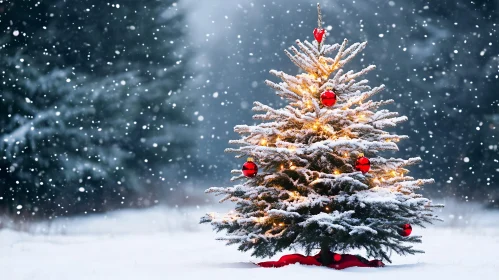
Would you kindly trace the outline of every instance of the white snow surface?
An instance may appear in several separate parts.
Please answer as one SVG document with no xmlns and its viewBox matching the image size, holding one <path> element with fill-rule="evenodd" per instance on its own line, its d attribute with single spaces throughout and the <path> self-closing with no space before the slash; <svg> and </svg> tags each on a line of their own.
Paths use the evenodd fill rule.
<svg viewBox="0 0 499 280">
<path fill-rule="evenodd" d="M 427 253 L 411 256 L 393 256 L 393 263 L 383 268 L 351 268 L 340 271 L 319 267 L 296 265 L 280 268 L 260 268 L 251 263 L 261 261 L 237 250 L 235 246 L 226 246 L 221 242 L 215 240 L 216 236 L 209 225 L 197 225 L 199 218 L 204 213 L 214 209 L 176 209 L 158 208 L 136 211 L 126 211 L 33 224 L 24 227 L 22 232 L 6 229 L 0 230 L 0 279 L 15 280 L 41 279 L 50 280 L 145 279 L 149 280 L 192 279 L 214 280 L 225 279 L 251 280 L 258 279 L 368 279 L 372 280 L 381 279 L 427 280 L 434 279 L 499 279 L 499 212 L 488 212 L 460 207 L 449 208 L 441 215 L 447 222 L 426 229 L 414 228 L 413 234 L 423 235 L 423 244 L 416 245 Z M 278 260 L 280 254 L 271 259 Z"/>
</svg>

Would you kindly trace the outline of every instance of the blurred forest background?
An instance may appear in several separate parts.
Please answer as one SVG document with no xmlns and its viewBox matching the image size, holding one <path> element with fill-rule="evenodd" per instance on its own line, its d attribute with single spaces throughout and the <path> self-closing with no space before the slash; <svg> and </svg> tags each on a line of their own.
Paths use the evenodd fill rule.
<svg viewBox="0 0 499 280">
<path fill-rule="evenodd" d="M 285 105 L 262 81 L 271 78 L 267 71 L 274 68 L 294 75 L 299 71 L 282 52 L 297 39 L 313 40 L 312 31 L 316 24 L 316 1 L 212 0 L 207 1 L 133 0 L 111 1 L 83 0 L 0 0 L 0 58 L 2 82 L 0 86 L 0 212 L 11 216 L 45 218 L 165 204 L 176 206 L 210 203 L 213 199 L 201 194 L 206 187 L 229 185 L 230 169 L 238 169 L 243 162 L 223 153 L 228 141 L 237 137 L 233 130 L 234 124 L 252 124 L 251 102 L 258 101 L 276 106 Z M 375 85 L 384 83 L 388 89 L 375 98 L 395 99 L 394 110 L 409 117 L 409 121 L 396 128 L 397 134 L 408 134 L 411 138 L 400 143 L 399 157 L 421 156 L 424 162 L 411 170 L 414 177 L 434 178 L 437 182 L 424 190 L 429 197 L 478 202 L 493 207 L 499 205 L 498 171 L 499 99 L 496 92 L 499 85 L 498 27 L 499 1 L 336 0 L 321 2 L 328 32 L 327 43 L 340 42 L 345 38 L 353 42 L 367 40 L 369 44 L 362 57 L 348 66 L 355 70 L 373 63 L 379 68 L 367 78 Z"/>
</svg>

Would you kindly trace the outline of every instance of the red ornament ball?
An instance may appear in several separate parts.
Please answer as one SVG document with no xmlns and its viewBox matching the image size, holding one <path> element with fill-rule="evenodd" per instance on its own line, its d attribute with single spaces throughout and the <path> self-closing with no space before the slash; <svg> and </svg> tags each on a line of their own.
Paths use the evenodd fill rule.
<svg viewBox="0 0 499 280">
<path fill-rule="evenodd" d="M 324 106 L 329 107 L 334 106 L 336 102 L 337 98 L 335 93 L 331 90 L 325 90 L 321 95 L 321 101 Z"/>
<path fill-rule="evenodd" d="M 355 166 L 356 170 L 360 171 L 365 174 L 366 173 L 370 170 L 370 161 L 367 157 L 361 156 L 363 157 L 358 158 L 355 164 Z"/>
<path fill-rule="evenodd" d="M 257 175 L 258 169 L 257 165 L 255 164 L 251 158 L 248 158 L 247 162 L 244 163 L 242 167 L 242 172 L 244 176 L 249 177 L 253 177 Z"/>
<path fill-rule="evenodd" d="M 326 30 L 321 28 L 315 28 L 313 32 L 313 34 L 318 43 L 321 43 L 323 39 L 323 37 L 325 34 Z"/>
<path fill-rule="evenodd" d="M 333 257 L 333 260 L 337 262 L 339 262 L 342 258 L 341 254 L 337 254 L 335 253 Z"/>
<path fill-rule="evenodd" d="M 400 235 L 404 237 L 405 237 L 409 236 L 412 232 L 412 226 L 409 224 L 405 224 L 401 226 L 401 230 L 399 232 Z"/>
</svg>

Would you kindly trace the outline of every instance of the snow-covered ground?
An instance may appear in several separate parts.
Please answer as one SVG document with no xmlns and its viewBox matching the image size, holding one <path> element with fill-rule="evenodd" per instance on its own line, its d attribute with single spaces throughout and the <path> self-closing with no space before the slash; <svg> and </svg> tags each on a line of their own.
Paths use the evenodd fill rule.
<svg viewBox="0 0 499 280">
<path fill-rule="evenodd" d="M 25 228 L 28 232 L 21 232 L 5 229 L 0 231 L 0 279 L 12 280 L 31 279 L 49 280 L 54 279 L 74 280 L 121 279 L 173 280 L 182 279 L 236 279 L 240 280 L 269 279 L 393 279 L 416 280 L 445 279 L 499 279 L 499 212 L 485 212 L 468 207 L 454 206 L 442 213 L 445 223 L 426 229 L 415 228 L 413 233 L 424 235 L 423 244 L 418 247 L 425 250 L 426 254 L 405 257 L 393 256 L 393 263 L 383 268 L 351 268 L 341 271 L 318 267 L 310 267 L 297 265 L 273 269 L 258 268 L 250 262 L 257 261 L 247 253 L 242 253 L 215 240 L 216 234 L 206 225 L 198 225 L 199 216 L 208 209 L 175 210 L 160 208 L 138 211 L 123 211 L 110 214 L 64 220 L 51 223 L 39 223 Z"/>
</svg>

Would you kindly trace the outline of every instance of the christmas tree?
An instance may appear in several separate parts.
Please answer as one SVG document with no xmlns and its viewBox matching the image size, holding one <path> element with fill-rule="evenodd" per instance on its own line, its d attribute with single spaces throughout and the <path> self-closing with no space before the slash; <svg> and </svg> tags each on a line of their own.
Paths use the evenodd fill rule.
<svg viewBox="0 0 499 280">
<path fill-rule="evenodd" d="M 345 66 L 366 47 L 366 42 L 347 45 L 347 39 L 340 44 L 327 45 L 324 41 L 326 32 L 323 28 L 319 5 L 318 27 L 314 31 L 315 42 L 299 41 L 285 53 L 304 73 L 293 76 L 273 69 L 269 72 L 281 79 L 281 83 L 265 82 L 289 103 L 283 108 L 276 109 L 256 101 L 252 110 L 259 112 L 253 119 L 263 121 L 255 125 L 237 125 L 234 130 L 243 137 L 229 142 L 241 146 L 225 150 L 236 154 L 238 158 L 250 157 L 241 170 L 233 170 L 233 180 L 244 180 L 240 184 L 225 188 L 212 187 L 206 192 L 224 196 L 222 200 L 236 202 L 236 209 L 224 215 L 210 213 L 202 218 L 201 223 L 210 223 L 218 231 L 226 230 L 226 237 L 219 238 L 230 244 L 239 244 L 239 250 L 244 251 L 252 250 L 252 255 L 258 257 L 270 257 L 283 250 L 302 249 L 309 255 L 314 249 L 320 249 L 319 260 L 324 266 L 336 261 L 331 256 L 330 251 L 344 252 L 354 249 L 364 249 L 368 257 L 374 257 L 389 261 L 392 252 L 403 255 L 423 252 L 414 248 L 411 243 L 421 243 L 421 236 L 410 236 L 413 225 L 422 226 L 437 219 L 432 210 L 434 206 L 430 200 L 415 192 L 423 185 L 433 183 L 433 179 L 418 179 L 408 176 L 406 167 L 420 162 L 420 158 L 403 159 L 383 156 L 379 152 L 398 151 L 397 142 L 407 136 L 392 134 L 384 130 L 408 119 L 381 107 L 395 100 L 372 101 L 368 99 L 384 89 L 384 85 L 372 87 L 361 77 L 376 68 L 373 64 L 359 71 L 345 70 Z"/>
</svg>

